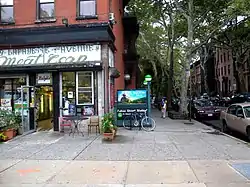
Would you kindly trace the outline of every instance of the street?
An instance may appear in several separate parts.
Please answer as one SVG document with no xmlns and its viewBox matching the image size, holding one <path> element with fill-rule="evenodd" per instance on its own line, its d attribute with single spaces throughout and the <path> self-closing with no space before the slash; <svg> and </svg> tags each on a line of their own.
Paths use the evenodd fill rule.
<svg viewBox="0 0 250 187">
<path fill-rule="evenodd" d="M 0 145 L 0 187 L 29 187 L 33 186 L 40 187 L 52 187 L 61 186 L 66 187 L 87 186 L 134 187 L 138 186 L 165 187 L 250 187 L 250 149 L 249 145 L 218 133 L 212 128 L 197 122 L 193 124 L 184 124 L 184 121 L 167 119 L 162 119 L 157 112 L 154 116 L 157 126 L 154 132 L 147 132 L 135 130 L 131 131 L 119 128 L 117 138 L 112 142 L 102 142 L 102 136 L 93 134 L 89 136 L 85 133 L 84 138 L 80 135 L 71 136 L 53 132 L 37 132 Z"/>
</svg>

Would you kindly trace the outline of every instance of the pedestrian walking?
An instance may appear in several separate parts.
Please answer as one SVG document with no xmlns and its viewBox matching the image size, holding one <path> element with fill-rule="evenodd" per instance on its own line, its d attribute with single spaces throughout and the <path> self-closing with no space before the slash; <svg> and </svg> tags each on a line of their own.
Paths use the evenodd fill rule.
<svg viewBox="0 0 250 187">
<path fill-rule="evenodd" d="M 167 104 L 167 100 L 165 100 L 162 107 L 162 118 L 166 118 Z"/>
</svg>

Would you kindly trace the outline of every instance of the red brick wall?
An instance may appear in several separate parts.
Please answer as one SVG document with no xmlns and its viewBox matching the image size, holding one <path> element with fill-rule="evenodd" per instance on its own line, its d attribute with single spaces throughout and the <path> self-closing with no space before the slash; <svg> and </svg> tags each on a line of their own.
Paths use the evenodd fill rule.
<svg viewBox="0 0 250 187">
<path fill-rule="evenodd" d="M 83 22 L 83 23 L 94 22 L 103 22 L 103 21 L 107 22 L 109 18 L 109 0 L 97 0 L 97 11 L 98 19 L 82 20 L 76 21 L 76 14 L 77 0 L 55 0 L 55 9 L 56 17 L 57 21 L 54 23 L 44 23 L 36 24 L 34 23 L 36 19 L 36 1 L 34 0 L 14 0 L 14 9 L 15 25 L 9 26 L 1 26 L 0 28 L 5 27 L 5 28 L 20 27 L 39 27 L 51 25 L 62 25 L 61 20 L 64 17 L 69 19 L 69 24 L 75 24 Z"/>
<path fill-rule="evenodd" d="M 77 4 L 77 0 L 55 0 L 55 13 L 56 23 L 42 23 L 34 24 L 37 18 L 36 7 L 36 0 L 14 0 L 14 9 L 15 25 L 4 26 L 0 26 L 0 28 L 7 28 L 30 27 L 36 27 L 51 26 L 62 25 L 61 18 L 68 18 L 69 24 L 89 23 L 100 22 L 107 22 L 109 19 L 109 14 L 110 10 L 115 13 L 115 19 L 117 23 L 113 26 L 113 31 L 116 38 L 115 45 L 117 49 L 115 56 L 115 64 L 116 68 L 120 71 L 121 75 L 115 82 L 115 86 L 114 90 L 120 89 L 124 89 L 124 68 L 123 55 L 124 47 L 123 26 L 122 21 L 123 13 L 122 0 L 97 0 L 97 13 L 98 19 L 80 20 L 76 21 Z"/>
<path fill-rule="evenodd" d="M 115 80 L 115 91 L 119 89 L 124 89 L 124 67 L 123 56 L 124 46 L 123 27 L 122 21 L 123 13 L 123 8 L 121 3 L 121 0 L 112 0 L 111 11 L 114 12 L 115 16 L 115 19 L 117 23 L 114 25 L 113 30 L 114 33 L 116 38 L 115 45 L 117 49 L 116 53 L 115 54 L 115 66 L 118 70 L 120 72 L 121 76 Z M 120 7 L 120 11 L 118 8 L 116 7 Z"/>
</svg>

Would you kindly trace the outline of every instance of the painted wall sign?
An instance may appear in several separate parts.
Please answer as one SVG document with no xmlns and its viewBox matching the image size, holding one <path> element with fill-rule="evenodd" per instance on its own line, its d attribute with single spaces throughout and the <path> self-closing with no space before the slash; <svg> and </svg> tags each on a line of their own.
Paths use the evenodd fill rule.
<svg viewBox="0 0 250 187">
<path fill-rule="evenodd" d="M 101 61 L 101 45 L 95 45 L 90 44 L 86 45 L 62 46 L 51 47 L 29 48 L 16 49 L 12 49 L 0 50 L 0 66 L 33 66 L 37 65 L 39 66 L 43 65 L 62 64 L 72 64 L 88 62 Z"/>
</svg>

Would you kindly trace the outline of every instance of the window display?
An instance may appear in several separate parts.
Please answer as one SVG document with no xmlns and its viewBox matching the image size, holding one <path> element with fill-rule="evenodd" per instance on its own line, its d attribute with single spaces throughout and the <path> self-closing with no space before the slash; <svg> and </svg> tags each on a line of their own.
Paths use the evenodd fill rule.
<svg viewBox="0 0 250 187">
<path fill-rule="evenodd" d="M 62 97 L 63 111 L 63 115 L 73 115 L 77 114 L 76 105 L 84 105 L 88 106 L 85 113 L 81 112 L 84 115 L 93 115 L 94 111 L 93 107 L 94 101 L 94 97 L 93 72 L 87 72 L 83 71 L 85 72 L 63 72 L 62 75 Z"/>
<path fill-rule="evenodd" d="M 21 105 L 22 101 L 21 100 L 21 91 L 20 89 L 22 85 L 26 85 L 26 77 L 24 76 L 19 78 L 0 79 L 0 107 L 5 109 L 7 108 L 10 110 L 16 110 L 16 106 L 17 106 Z M 27 104 L 27 100 L 26 100 L 27 96 L 25 95 L 24 94 L 23 105 Z M 26 101 L 26 104 L 25 102 Z"/>
<path fill-rule="evenodd" d="M 77 104 L 82 105 L 89 105 L 94 103 L 93 100 L 94 99 L 93 96 L 93 73 L 91 72 L 78 72 L 77 75 Z"/>
</svg>

